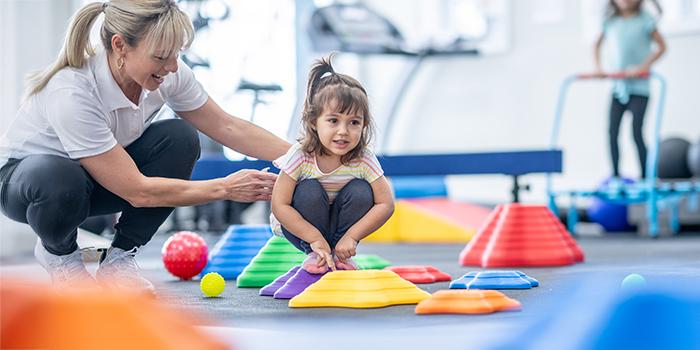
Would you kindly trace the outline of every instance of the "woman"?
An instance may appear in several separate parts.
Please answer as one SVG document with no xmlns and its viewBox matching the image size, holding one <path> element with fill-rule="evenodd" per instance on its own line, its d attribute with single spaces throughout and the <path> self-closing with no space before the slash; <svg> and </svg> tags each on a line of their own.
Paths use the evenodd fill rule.
<svg viewBox="0 0 700 350">
<path fill-rule="evenodd" d="M 139 248 L 147 243 L 176 206 L 193 205 L 224 199 L 246 202 L 269 199 L 277 175 L 253 170 L 243 170 L 223 178 L 204 181 L 188 181 L 199 153 L 199 145 L 195 128 L 228 147 L 257 158 L 271 160 L 283 155 L 290 146 L 287 142 L 252 124 L 227 114 L 206 93 L 189 68 L 178 59 L 178 51 L 189 46 L 194 36 L 191 22 L 172 0 L 112 0 L 104 3 L 91 3 L 79 10 L 73 18 L 62 50 L 54 64 L 31 80 L 27 99 L 0 142 L 0 208 L 10 219 L 29 224 L 39 237 L 34 253 L 39 262 L 49 273 L 56 286 L 96 285 L 84 266 L 76 242 L 78 224 L 90 216 L 121 212 L 114 239 L 96 272 L 97 281 L 104 287 L 152 292 L 154 286 L 140 275 L 135 256 Z M 89 42 L 91 27 L 101 13 L 105 18 L 100 30 L 102 50 L 94 51 Z M 182 118 L 151 122 L 164 103 Z"/>
</svg>

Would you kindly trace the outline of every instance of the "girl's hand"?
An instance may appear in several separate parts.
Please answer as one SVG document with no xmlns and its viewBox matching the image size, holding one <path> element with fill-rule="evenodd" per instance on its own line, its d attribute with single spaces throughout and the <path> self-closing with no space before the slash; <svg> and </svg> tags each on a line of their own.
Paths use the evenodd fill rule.
<svg viewBox="0 0 700 350">
<path fill-rule="evenodd" d="M 641 65 L 639 66 L 635 66 L 628 68 L 625 72 L 626 77 L 631 78 L 641 77 L 643 75 L 649 72 L 650 68 L 648 65 Z"/>
<path fill-rule="evenodd" d="M 331 249 L 329 245 L 324 238 L 320 239 L 310 243 L 311 249 L 318 255 L 317 266 L 327 265 L 332 271 L 336 270 L 335 264 L 331 255 Z"/>
<path fill-rule="evenodd" d="M 263 171 L 244 169 L 229 175 L 222 180 L 226 191 L 225 199 L 241 202 L 249 202 L 263 200 L 270 200 L 274 184 L 277 178 L 276 174 L 267 172 L 265 168 Z"/>
<path fill-rule="evenodd" d="M 345 234 L 337 243 L 335 249 L 335 255 L 339 260 L 344 261 L 356 255 L 356 248 L 359 242 Z"/>
</svg>

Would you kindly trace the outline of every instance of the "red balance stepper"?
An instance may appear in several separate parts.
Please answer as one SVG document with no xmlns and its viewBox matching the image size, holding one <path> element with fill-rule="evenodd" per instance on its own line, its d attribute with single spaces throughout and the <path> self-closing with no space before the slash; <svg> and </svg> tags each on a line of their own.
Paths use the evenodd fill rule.
<svg viewBox="0 0 700 350">
<path fill-rule="evenodd" d="M 570 265 L 584 260 L 584 256 L 582 251 L 570 234 L 557 218 L 547 207 L 540 205 L 526 205 L 515 203 L 497 206 L 475 236 L 460 254 L 460 264 L 464 266 L 499 267 L 550 266 Z"/>
</svg>

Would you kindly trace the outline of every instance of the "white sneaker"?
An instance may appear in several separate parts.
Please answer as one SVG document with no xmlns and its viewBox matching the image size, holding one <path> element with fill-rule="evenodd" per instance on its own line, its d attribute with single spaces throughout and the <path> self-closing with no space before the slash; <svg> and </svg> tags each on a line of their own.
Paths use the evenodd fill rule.
<svg viewBox="0 0 700 350">
<path fill-rule="evenodd" d="M 54 287 L 62 289 L 72 289 L 97 288 L 96 280 L 89 274 L 82 259 L 81 251 L 77 250 L 69 254 L 61 256 L 55 255 L 47 251 L 42 244 L 40 239 L 38 239 L 34 250 L 34 254 L 40 265 L 46 269 L 50 276 Z"/>
<path fill-rule="evenodd" d="M 155 289 L 152 283 L 140 275 L 140 268 L 137 263 L 135 257 L 138 251 L 137 247 L 127 251 L 114 247 L 110 247 L 106 253 L 106 256 L 99 266 L 96 273 L 96 277 L 99 283 L 105 288 L 120 290 L 130 292 L 142 292 L 154 294 Z"/>
</svg>

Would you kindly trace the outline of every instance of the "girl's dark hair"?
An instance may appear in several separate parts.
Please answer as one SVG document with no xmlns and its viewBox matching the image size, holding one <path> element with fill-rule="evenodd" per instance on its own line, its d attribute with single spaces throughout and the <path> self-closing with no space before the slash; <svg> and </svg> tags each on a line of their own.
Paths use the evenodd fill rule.
<svg viewBox="0 0 700 350">
<path fill-rule="evenodd" d="M 621 11 L 617 5 L 616 6 L 615 0 L 609 0 L 606 12 L 606 17 L 613 17 L 621 15 Z M 658 12 L 659 17 L 663 14 L 663 10 L 658 1 L 659 0 L 650 0 L 650 1 Z M 639 13 L 641 11 L 644 0 L 639 0 L 636 4 L 635 8 L 633 9 L 635 13 Z"/>
<path fill-rule="evenodd" d="M 374 126 L 372 117 L 369 110 L 369 103 L 366 91 L 356 79 L 347 75 L 335 72 L 332 66 L 331 61 L 333 54 L 315 61 L 311 69 L 308 78 L 306 97 L 303 108 L 301 119 L 303 133 L 299 140 L 303 151 L 310 154 L 324 155 L 328 154 L 322 144 L 316 131 L 316 121 L 327 108 L 337 113 L 357 115 L 363 117 L 363 130 L 358 145 L 352 150 L 341 157 L 341 163 L 346 164 L 353 160 L 361 158 L 364 151 L 370 143 L 374 135 Z"/>
</svg>

